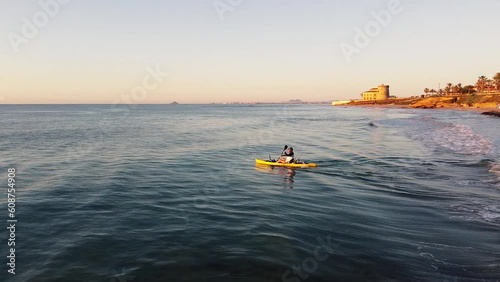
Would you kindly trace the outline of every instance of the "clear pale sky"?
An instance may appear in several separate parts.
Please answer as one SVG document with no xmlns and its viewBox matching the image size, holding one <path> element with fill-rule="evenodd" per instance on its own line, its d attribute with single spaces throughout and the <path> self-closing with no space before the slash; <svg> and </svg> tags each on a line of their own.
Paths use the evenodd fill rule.
<svg viewBox="0 0 500 282">
<path fill-rule="evenodd" d="M 420 94 L 425 87 L 438 89 L 447 82 L 473 84 L 481 74 L 491 78 L 500 68 L 500 0 L 413 0 L 400 0 L 402 12 L 392 15 L 391 22 L 348 62 L 340 48 L 343 42 L 354 46 L 355 28 L 363 29 L 373 18 L 372 12 L 385 11 L 390 0 L 360 0 L 356 1 L 322 0 L 217 0 L 232 7 L 220 17 L 214 6 L 214 0 L 107 0 L 73 0 L 59 7 L 59 11 L 26 43 L 19 44 L 17 54 L 11 43 L 12 32 L 23 37 L 23 16 L 33 23 L 33 16 L 43 10 L 38 1 L 0 0 L 0 103 L 112 103 L 116 102 L 165 103 L 176 101 L 183 103 L 281 101 L 296 99 L 307 101 L 325 101 L 360 97 L 361 92 L 382 83 L 391 85 L 391 94 L 402 97 Z M 152 87 L 139 99 L 126 100 L 148 74 L 148 66 L 171 74 L 156 87 Z"/>
</svg>

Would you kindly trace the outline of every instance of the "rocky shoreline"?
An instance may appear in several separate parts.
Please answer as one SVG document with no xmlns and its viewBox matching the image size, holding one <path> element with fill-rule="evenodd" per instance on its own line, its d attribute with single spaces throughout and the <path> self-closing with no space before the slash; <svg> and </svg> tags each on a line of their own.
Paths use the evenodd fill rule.
<svg viewBox="0 0 500 282">
<path fill-rule="evenodd" d="M 499 117 L 500 117 L 500 111 L 489 111 L 487 112 L 483 112 L 482 115 L 494 116 Z"/>
<path fill-rule="evenodd" d="M 496 109 L 500 103 L 500 94 L 474 94 L 470 95 L 443 96 L 419 98 L 414 97 L 410 98 L 396 98 L 385 100 L 359 100 L 343 105 L 352 106 L 376 106 L 393 105 L 411 108 L 421 108 L 425 109 L 430 108 L 481 108 Z"/>
<path fill-rule="evenodd" d="M 353 101 L 342 106 L 384 107 L 426 109 L 445 109 L 468 110 L 480 111 L 485 110 L 490 110 L 481 114 L 500 117 L 500 94 L 473 94 L 471 95 L 441 96 L 435 97 L 415 98 L 417 97 L 407 98 L 397 98 L 385 100 L 375 100 L 367 101 L 365 100 Z"/>
<path fill-rule="evenodd" d="M 482 108 L 495 109 L 500 103 L 500 95 L 494 94 L 489 95 L 462 95 L 449 97 L 445 96 L 441 97 L 432 97 L 424 98 L 409 105 L 410 108 Z"/>
</svg>

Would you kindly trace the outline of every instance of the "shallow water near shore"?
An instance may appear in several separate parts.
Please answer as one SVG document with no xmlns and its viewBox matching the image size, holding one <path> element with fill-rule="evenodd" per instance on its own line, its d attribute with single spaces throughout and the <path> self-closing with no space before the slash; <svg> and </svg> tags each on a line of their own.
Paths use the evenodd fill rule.
<svg viewBox="0 0 500 282">
<path fill-rule="evenodd" d="M 120 106 L 98 105 L 44 105 L 2 106 L 0 110 L 0 181 L 5 188 L 0 206 L 7 220 L 7 168 L 16 167 L 17 227 L 16 276 L 8 274 L 4 263 L 0 273 L 0 281 L 349 281 L 498 281 L 500 274 L 500 119 L 472 112 L 383 108 L 349 108 L 314 105 L 161 105 Z M 255 166 L 254 158 L 276 157 L 285 144 L 293 146 L 297 157 L 317 163 L 319 168 L 296 170 Z M 6 241 L 2 240 L 0 254 L 8 255 Z M 3 227 L 0 236 L 7 239 L 7 230 Z"/>
</svg>

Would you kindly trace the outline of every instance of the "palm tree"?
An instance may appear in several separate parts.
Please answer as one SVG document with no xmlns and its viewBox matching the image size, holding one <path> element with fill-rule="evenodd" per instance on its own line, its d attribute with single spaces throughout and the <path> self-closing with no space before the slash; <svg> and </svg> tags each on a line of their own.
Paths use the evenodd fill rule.
<svg viewBox="0 0 500 282">
<path fill-rule="evenodd" d="M 487 90 L 490 91 L 495 90 L 496 87 L 495 86 L 494 80 L 490 79 L 488 79 L 486 80 Z"/>
<path fill-rule="evenodd" d="M 435 94 L 437 91 L 435 89 L 431 89 L 430 92 L 431 94 Z"/>
<path fill-rule="evenodd" d="M 475 93 L 475 91 L 474 86 L 470 85 L 467 85 L 463 87 L 462 92 L 464 94 L 471 94 Z"/>
<path fill-rule="evenodd" d="M 487 84 L 487 80 L 488 80 L 485 75 L 479 77 L 477 82 L 476 85 L 476 86 L 478 90 L 478 92 L 484 92 L 484 90 Z"/>
<path fill-rule="evenodd" d="M 496 86 L 497 90 L 500 90 L 500 71 L 498 74 L 497 72 L 493 78 L 493 80 Z"/>
<path fill-rule="evenodd" d="M 430 90 L 428 89 L 430 88 L 425 88 L 424 91 L 425 94 L 428 94 Z"/>
<path fill-rule="evenodd" d="M 445 89 L 446 95 L 449 95 L 451 91 L 452 85 L 452 83 L 447 83 L 447 87 Z"/>
</svg>

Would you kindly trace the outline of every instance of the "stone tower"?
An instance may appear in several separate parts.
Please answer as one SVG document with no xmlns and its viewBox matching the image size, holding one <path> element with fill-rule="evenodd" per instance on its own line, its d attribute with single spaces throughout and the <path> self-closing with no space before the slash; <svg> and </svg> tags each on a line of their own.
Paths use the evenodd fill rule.
<svg viewBox="0 0 500 282">
<path fill-rule="evenodd" d="M 384 100 L 389 99 L 390 94 L 389 90 L 389 86 L 387 85 L 381 84 L 383 85 L 379 85 L 378 88 L 377 100 Z"/>
</svg>

